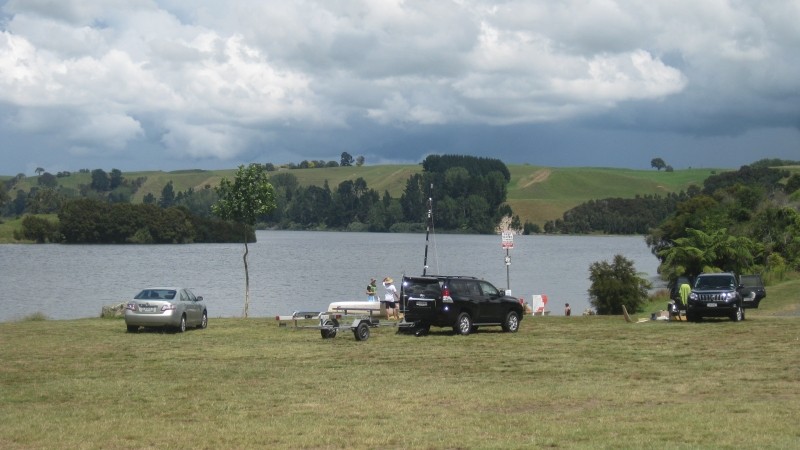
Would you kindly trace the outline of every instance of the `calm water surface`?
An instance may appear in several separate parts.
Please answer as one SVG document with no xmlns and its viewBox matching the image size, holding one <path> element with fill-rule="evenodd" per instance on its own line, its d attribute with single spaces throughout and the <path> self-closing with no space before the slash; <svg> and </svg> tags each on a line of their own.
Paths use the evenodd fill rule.
<svg viewBox="0 0 800 450">
<path fill-rule="evenodd" d="M 0 321 L 17 320 L 40 311 L 52 319 L 69 319 L 99 316 L 102 306 L 125 302 L 145 286 L 174 285 L 191 287 L 208 301 L 210 318 L 242 316 L 244 300 L 243 244 L 132 245 L 0 245 Z M 364 292 L 370 278 L 394 277 L 396 285 L 403 274 L 418 275 L 422 274 L 425 246 L 425 234 L 264 231 L 257 231 L 258 242 L 251 245 L 248 259 L 251 296 L 250 317 L 267 317 L 299 310 L 323 310 L 332 301 L 367 299 Z M 588 307 L 589 267 L 593 262 L 612 259 L 615 254 L 620 254 L 633 261 L 637 270 L 655 281 L 658 261 L 650 252 L 641 236 L 515 236 L 508 277 L 499 235 L 437 235 L 430 238 L 428 253 L 428 274 L 462 274 L 485 278 L 500 288 L 506 288 L 508 280 L 514 296 L 530 300 L 532 294 L 547 294 L 552 314 L 562 315 L 564 303 L 571 303 L 573 314 L 579 314 Z"/>
</svg>

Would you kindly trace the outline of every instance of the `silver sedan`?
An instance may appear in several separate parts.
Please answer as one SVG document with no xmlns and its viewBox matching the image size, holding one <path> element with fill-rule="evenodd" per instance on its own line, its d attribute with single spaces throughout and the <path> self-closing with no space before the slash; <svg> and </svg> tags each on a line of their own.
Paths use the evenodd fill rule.
<svg viewBox="0 0 800 450">
<path fill-rule="evenodd" d="M 140 327 L 171 327 L 181 332 L 185 331 L 188 326 L 194 326 L 203 329 L 207 327 L 208 318 L 206 306 L 202 296 L 196 296 L 190 289 L 178 287 L 151 287 L 140 291 L 132 300 L 127 303 L 124 316 L 128 332 L 137 332 Z"/>
</svg>

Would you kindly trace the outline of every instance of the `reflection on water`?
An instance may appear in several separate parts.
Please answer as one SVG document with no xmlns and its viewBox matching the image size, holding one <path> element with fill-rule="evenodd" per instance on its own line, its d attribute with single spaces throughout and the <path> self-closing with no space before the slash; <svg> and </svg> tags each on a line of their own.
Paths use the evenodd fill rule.
<svg viewBox="0 0 800 450">
<path fill-rule="evenodd" d="M 241 317 L 244 301 L 243 244 L 139 245 L 16 245 L 0 245 L 0 321 L 16 320 L 40 312 L 53 319 L 67 319 L 99 316 L 102 306 L 126 301 L 144 286 L 188 286 L 208 300 L 210 317 Z M 403 274 L 421 275 L 423 269 L 425 234 L 257 231 L 258 242 L 249 246 L 251 317 L 268 317 L 297 310 L 324 309 L 329 302 L 366 299 L 365 290 L 370 278 L 394 277 L 397 283 Z M 562 315 L 564 303 L 570 303 L 574 314 L 579 314 L 588 306 L 589 264 L 620 254 L 633 261 L 637 270 L 655 280 L 657 263 L 641 237 L 599 236 L 515 236 L 507 273 L 500 235 L 435 235 L 429 241 L 427 273 L 469 275 L 487 279 L 501 289 L 509 284 L 514 295 L 530 301 L 531 294 L 547 294 L 552 314 Z"/>
</svg>

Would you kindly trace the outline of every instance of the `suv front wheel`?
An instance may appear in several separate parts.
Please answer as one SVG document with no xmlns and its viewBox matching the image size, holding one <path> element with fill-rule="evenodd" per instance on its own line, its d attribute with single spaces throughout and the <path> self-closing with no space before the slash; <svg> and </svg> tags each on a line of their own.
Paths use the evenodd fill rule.
<svg viewBox="0 0 800 450">
<path fill-rule="evenodd" d="M 731 314 L 730 319 L 737 322 L 741 321 L 745 319 L 745 312 L 743 306 L 738 306 L 735 311 Z"/>
<path fill-rule="evenodd" d="M 511 311 L 507 314 L 502 326 L 503 331 L 508 332 L 514 332 L 518 331 L 519 325 L 519 316 L 516 311 Z"/>
<path fill-rule="evenodd" d="M 472 330 L 472 320 L 469 314 L 465 312 L 461 312 L 458 316 L 456 322 L 454 326 L 454 333 L 462 335 L 468 335 Z"/>
</svg>

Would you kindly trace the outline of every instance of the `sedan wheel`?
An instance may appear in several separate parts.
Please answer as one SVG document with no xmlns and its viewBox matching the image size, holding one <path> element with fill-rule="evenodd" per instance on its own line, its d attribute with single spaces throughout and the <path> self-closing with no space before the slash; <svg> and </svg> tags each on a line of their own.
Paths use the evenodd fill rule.
<svg viewBox="0 0 800 450">
<path fill-rule="evenodd" d="M 186 318 L 184 314 L 181 318 L 180 325 L 179 323 L 178 331 L 182 333 L 186 331 Z"/>
<path fill-rule="evenodd" d="M 139 326 L 129 325 L 127 325 L 127 332 L 130 333 L 134 333 L 138 332 Z"/>
<path fill-rule="evenodd" d="M 202 316 L 200 326 L 199 324 L 198 328 L 203 329 L 207 328 L 208 320 L 207 315 L 208 314 L 204 311 Z"/>
</svg>

